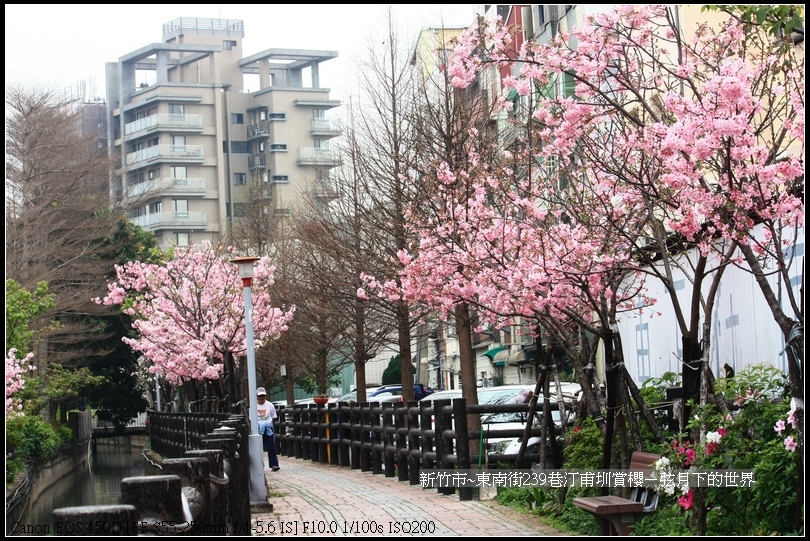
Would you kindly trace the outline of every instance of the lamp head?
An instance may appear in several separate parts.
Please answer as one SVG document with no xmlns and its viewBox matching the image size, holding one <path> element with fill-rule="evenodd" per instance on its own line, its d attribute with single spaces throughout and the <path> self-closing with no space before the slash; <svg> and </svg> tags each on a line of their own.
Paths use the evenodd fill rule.
<svg viewBox="0 0 810 541">
<path fill-rule="evenodd" d="M 237 265 L 239 271 L 240 277 L 244 280 L 249 280 L 253 277 L 254 263 L 260 259 L 257 257 L 240 257 L 232 259 L 231 262 Z"/>
</svg>

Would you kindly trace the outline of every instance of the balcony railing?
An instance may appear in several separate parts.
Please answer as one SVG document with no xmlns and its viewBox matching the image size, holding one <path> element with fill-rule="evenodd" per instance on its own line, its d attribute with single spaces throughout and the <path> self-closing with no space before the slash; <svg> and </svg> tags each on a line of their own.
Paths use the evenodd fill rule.
<svg viewBox="0 0 810 541">
<path fill-rule="evenodd" d="M 202 131 L 203 126 L 202 121 L 202 115 L 198 114 L 182 114 L 160 113 L 125 124 L 124 132 L 127 137 L 136 137 L 153 131 L 179 129 L 189 131 Z"/>
<path fill-rule="evenodd" d="M 265 154 L 255 154 L 248 157 L 248 166 L 250 170 L 255 169 L 262 168 L 266 167 L 266 158 Z"/>
<path fill-rule="evenodd" d="M 307 165 L 328 166 L 332 167 L 340 165 L 340 160 L 337 154 L 330 149 L 314 148 L 298 148 L 297 163 L 299 165 Z"/>
<path fill-rule="evenodd" d="M 204 178 L 161 178 L 128 186 L 127 198 L 134 198 L 149 193 L 167 193 L 177 195 L 204 195 L 206 190 Z"/>
<path fill-rule="evenodd" d="M 128 166 L 140 164 L 142 162 L 156 161 L 161 159 L 178 160 L 189 162 L 202 162 L 204 158 L 202 145 L 178 145 L 163 144 L 156 145 L 130 153 L 126 155 L 126 165 Z"/>
<path fill-rule="evenodd" d="M 252 139 L 262 137 L 269 137 L 271 128 L 271 122 L 267 120 L 263 120 L 255 124 L 248 126 L 247 131 L 248 139 Z"/>
<path fill-rule="evenodd" d="M 335 137 L 341 135 L 342 131 L 339 123 L 328 119 L 313 119 L 311 123 L 311 135 L 316 136 L 328 136 Z"/>
<path fill-rule="evenodd" d="M 131 219 L 134 223 L 146 229 L 153 230 L 164 228 L 180 228 L 203 227 L 207 224 L 205 211 L 196 211 L 194 212 L 159 212 Z"/>
</svg>

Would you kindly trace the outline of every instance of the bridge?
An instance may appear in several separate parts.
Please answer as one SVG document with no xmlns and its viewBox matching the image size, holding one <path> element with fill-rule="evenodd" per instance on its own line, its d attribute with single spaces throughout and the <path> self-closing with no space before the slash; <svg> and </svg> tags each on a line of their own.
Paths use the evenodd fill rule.
<svg viewBox="0 0 810 541">
<path fill-rule="evenodd" d="M 136 435 L 148 435 L 147 412 L 142 412 L 132 421 L 121 430 L 114 427 L 112 423 L 101 421 L 94 417 L 92 421 L 92 438 L 94 439 Z"/>
</svg>

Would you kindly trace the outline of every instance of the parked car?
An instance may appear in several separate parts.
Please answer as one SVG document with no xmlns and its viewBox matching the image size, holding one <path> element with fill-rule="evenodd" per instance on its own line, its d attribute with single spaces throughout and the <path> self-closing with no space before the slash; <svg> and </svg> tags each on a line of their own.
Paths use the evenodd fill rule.
<svg viewBox="0 0 810 541">
<path fill-rule="evenodd" d="M 453 399 L 462 397 L 462 389 L 453 389 L 451 390 L 437 391 L 429 394 L 422 399 L 422 401 L 432 401 L 446 399 Z"/>
<path fill-rule="evenodd" d="M 353 389 L 353 390 L 341 396 L 337 400 L 337 402 L 357 402 L 357 389 Z M 366 389 L 366 393 L 367 397 L 371 394 L 370 393 L 380 388 L 381 387 L 371 387 Z"/>
<path fill-rule="evenodd" d="M 506 386 L 496 387 L 491 390 L 479 390 L 479 403 L 485 404 L 527 403 L 532 397 L 535 385 L 530 385 Z M 527 412 L 507 412 L 501 413 L 483 414 L 481 421 L 485 434 L 490 431 L 514 429 L 519 430 L 525 429 L 527 422 Z M 488 455 L 505 455 L 518 453 L 522 440 L 522 436 L 514 437 L 489 437 L 485 436 L 485 444 Z M 581 390 L 578 384 L 566 383 L 561 385 L 566 414 L 565 424 L 569 426 L 573 424 L 575 417 L 575 407 L 581 395 Z M 563 423 L 561 412 L 557 406 L 558 397 L 552 394 L 549 398 L 552 405 L 552 419 L 555 427 L 561 427 Z M 542 395 L 537 402 L 533 422 L 535 428 L 540 428 L 542 421 L 542 407 L 544 401 Z M 536 436 L 531 436 L 527 443 L 526 453 L 538 452 L 540 438 Z"/>
<path fill-rule="evenodd" d="M 391 396 L 401 396 L 402 392 L 402 388 L 401 384 L 389 384 L 367 390 L 367 402 L 395 401 Z M 415 384 L 414 389 L 415 399 L 419 400 L 435 392 L 429 387 L 421 384 Z M 355 389 L 337 399 L 338 402 L 357 402 L 357 393 Z"/>
</svg>

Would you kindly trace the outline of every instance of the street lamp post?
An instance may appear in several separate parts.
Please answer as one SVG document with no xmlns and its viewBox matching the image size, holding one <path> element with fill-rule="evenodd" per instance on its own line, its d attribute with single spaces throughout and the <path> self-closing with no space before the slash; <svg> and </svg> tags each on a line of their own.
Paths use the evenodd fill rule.
<svg viewBox="0 0 810 541">
<path fill-rule="evenodd" d="M 248 375 L 250 432 L 249 436 L 250 480 L 250 489 L 251 503 L 266 503 L 268 498 L 263 457 L 264 453 L 262 437 L 258 429 L 257 397 L 256 393 L 257 387 L 255 361 L 252 298 L 251 289 L 254 263 L 260 258 L 254 257 L 241 257 L 230 260 L 238 267 L 243 286 L 245 316 L 247 371 Z"/>
</svg>

